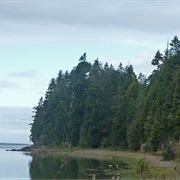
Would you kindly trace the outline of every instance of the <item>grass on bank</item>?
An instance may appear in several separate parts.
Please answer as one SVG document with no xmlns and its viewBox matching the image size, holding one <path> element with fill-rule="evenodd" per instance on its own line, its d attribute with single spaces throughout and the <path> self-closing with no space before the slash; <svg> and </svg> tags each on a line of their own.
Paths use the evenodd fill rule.
<svg viewBox="0 0 180 180">
<path fill-rule="evenodd" d="M 124 179 L 145 179 L 160 180 L 164 179 L 165 180 L 176 180 L 180 179 L 180 166 L 176 166 L 172 168 L 168 167 L 155 167 L 151 165 L 149 161 L 145 158 L 138 159 L 125 157 L 114 157 L 113 159 L 112 157 L 112 162 L 116 162 L 116 163 L 120 162 L 124 161 L 123 162 L 128 164 L 127 168 L 118 169 L 111 172 L 109 174 L 113 175 L 115 177 L 120 177 L 122 180 L 124 176 Z"/>
</svg>

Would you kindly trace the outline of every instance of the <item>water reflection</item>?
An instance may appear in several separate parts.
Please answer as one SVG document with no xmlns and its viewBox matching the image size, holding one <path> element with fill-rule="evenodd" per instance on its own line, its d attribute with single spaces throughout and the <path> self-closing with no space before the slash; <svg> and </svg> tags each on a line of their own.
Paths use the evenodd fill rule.
<svg viewBox="0 0 180 180">
<path fill-rule="evenodd" d="M 23 145 L 7 144 L 0 144 L 0 161 L 1 159 L 0 168 L 0 179 L 8 179 L 6 178 L 12 179 L 16 178 L 17 179 L 88 179 L 88 178 L 92 179 L 92 176 L 88 176 L 85 169 L 91 170 L 92 169 L 98 169 L 98 174 L 96 174 L 96 179 L 104 179 L 111 178 L 102 173 L 102 170 L 117 169 L 116 165 L 118 163 L 118 167 L 126 166 L 128 164 L 113 161 L 103 161 L 91 159 L 73 158 L 68 156 L 52 155 L 42 154 L 42 153 L 34 155 L 28 152 L 6 151 L 6 149 L 19 149 Z M 113 165 L 111 166 L 108 165 Z"/>
<path fill-rule="evenodd" d="M 97 169 L 99 168 L 104 169 L 108 169 L 109 167 L 110 162 L 104 161 L 100 161 L 92 159 L 83 159 L 66 157 L 66 158 L 59 156 L 48 156 L 44 157 L 35 155 L 37 156 L 33 156 L 33 158 L 30 164 L 30 175 L 31 179 L 85 179 L 89 178 L 80 173 L 81 172 L 86 168 L 93 169 Z M 104 175 L 106 174 L 97 174 L 96 179 L 104 179 L 108 177 Z"/>
</svg>

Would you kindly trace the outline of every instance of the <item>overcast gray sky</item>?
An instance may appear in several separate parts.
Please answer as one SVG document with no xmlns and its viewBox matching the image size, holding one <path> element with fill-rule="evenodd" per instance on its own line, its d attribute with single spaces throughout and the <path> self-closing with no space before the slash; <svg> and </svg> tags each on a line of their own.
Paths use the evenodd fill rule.
<svg viewBox="0 0 180 180">
<path fill-rule="evenodd" d="M 0 106 L 12 106 L 31 107 L 36 106 L 40 97 L 44 95 L 51 78 L 56 77 L 59 70 L 70 70 L 77 65 L 79 57 L 85 52 L 87 53 L 88 61 L 92 62 L 98 57 L 102 63 L 108 62 L 117 67 L 121 61 L 125 67 L 129 63 L 133 65 L 136 74 L 142 73 L 148 76 L 154 68 L 151 64 L 151 60 L 159 48 L 163 54 L 168 39 L 172 39 L 174 35 L 179 35 L 180 25 L 180 1 L 155 1 L 141 0 L 137 1 L 99 0 L 84 1 L 80 0 L 61 0 L 57 1 L 35 0 L 2 0 L 0 3 L 0 60 L 1 64 L 0 77 Z"/>
<path fill-rule="evenodd" d="M 12 143 L 30 143 L 30 138 L 29 140 L 30 132 L 30 125 L 29 125 L 32 121 L 31 116 L 32 118 L 32 109 L 27 107 L 0 107 L 0 143 L 7 143 L 5 142 Z"/>
</svg>

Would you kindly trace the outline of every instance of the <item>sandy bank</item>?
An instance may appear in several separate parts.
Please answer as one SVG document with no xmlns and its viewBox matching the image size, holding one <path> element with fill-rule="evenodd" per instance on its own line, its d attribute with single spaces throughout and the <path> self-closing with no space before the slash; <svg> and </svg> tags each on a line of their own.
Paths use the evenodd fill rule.
<svg viewBox="0 0 180 180">
<path fill-rule="evenodd" d="M 74 151 L 71 153 L 69 153 L 70 156 L 79 157 L 89 158 L 104 159 L 109 159 L 115 157 L 126 157 L 131 158 L 140 159 L 145 157 L 150 163 L 152 166 L 161 167 L 174 167 L 178 165 L 178 164 L 171 161 L 162 161 L 162 157 L 160 156 L 151 155 L 150 153 L 143 153 L 137 152 L 119 151 L 106 150 L 96 149 L 90 149 L 85 150 L 78 150 Z"/>
</svg>

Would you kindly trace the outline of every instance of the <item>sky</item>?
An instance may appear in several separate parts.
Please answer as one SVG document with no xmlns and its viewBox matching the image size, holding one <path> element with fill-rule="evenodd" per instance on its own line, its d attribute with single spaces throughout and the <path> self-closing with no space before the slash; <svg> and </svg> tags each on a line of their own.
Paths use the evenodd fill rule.
<svg viewBox="0 0 180 180">
<path fill-rule="evenodd" d="M 30 124 L 32 114 L 31 116 L 32 111 L 31 108 L 27 107 L 0 107 L 0 143 L 23 143 L 27 144 L 31 143 L 30 140 L 29 136 L 30 134 Z"/>
<path fill-rule="evenodd" d="M 128 1 L 120 0 L 58 0 L 1 0 L 0 3 L 0 114 L 2 109 L 6 108 L 7 110 L 16 111 L 15 106 L 19 108 L 18 112 L 29 122 L 31 122 L 32 111 L 32 107 L 36 106 L 41 96 L 44 96 L 50 81 L 53 77 L 57 77 L 59 70 L 69 71 L 78 64 L 80 56 L 86 51 L 88 60 L 92 64 L 97 57 L 103 64 L 107 62 L 117 68 L 121 61 L 124 66 L 132 64 L 137 75 L 141 73 L 147 76 L 150 75 L 154 68 L 151 64 L 151 62 L 158 48 L 163 54 L 168 40 L 171 40 L 175 35 L 179 36 L 180 22 L 180 2 L 167 0 L 160 1 L 150 0 Z M 10 141 L 23 141 L 23 137 L 15 137 Z M 0 142 L 3 137 L 8 137 L 4 134 L 0 133 Z M 24 111 L 25 106 L 29 112 Z M 0 123 L 5 121 L 0 118 Z M 13 134 L 9 132 L 9 138 Z M 9 115 L 9 120 L 13 117 Z"/>
</svg>

